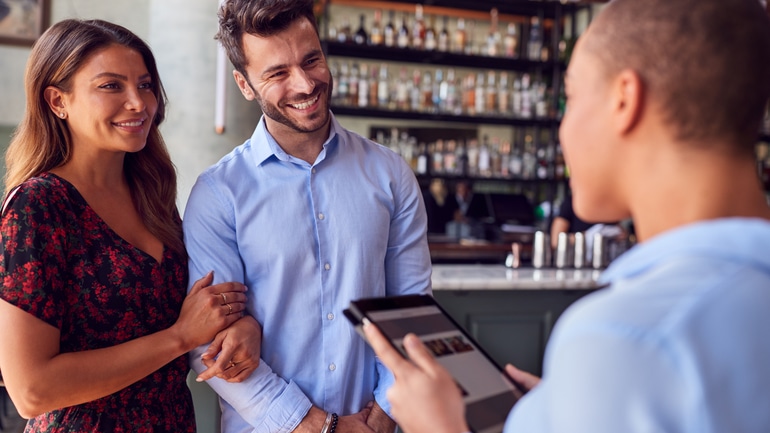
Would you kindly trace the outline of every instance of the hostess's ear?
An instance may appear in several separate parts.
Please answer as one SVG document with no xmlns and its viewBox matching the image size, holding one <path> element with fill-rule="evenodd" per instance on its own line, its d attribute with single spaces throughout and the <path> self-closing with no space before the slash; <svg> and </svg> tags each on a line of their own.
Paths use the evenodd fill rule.
<svg viewBox="0 0 770 433">
<path fill-rule="evenodd" d="M 644 83 L 638 73 L 629 69 L 620 72 L 612 82 L 611 95 L 613 106 L 613 122 L 616 132 L 625 135 L 634 129 L 638 124 L 644 109 L 645 102 L 645 88 Z"/>
</svg>

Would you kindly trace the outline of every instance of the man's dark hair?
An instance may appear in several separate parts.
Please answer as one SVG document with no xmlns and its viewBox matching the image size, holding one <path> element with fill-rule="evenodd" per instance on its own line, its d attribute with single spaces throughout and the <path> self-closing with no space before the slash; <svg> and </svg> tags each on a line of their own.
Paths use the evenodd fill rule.
<svg viewBox="0 0 770 433">
<path fill-rule="evenodd" d="M 307 18 L 318 32 L 316 20 L 313 9 L 313 0 L 225 0 L 218 11 L 219 29 L 215 38 L 221 42 L 229 58 L 235 69 L 248 78 L 245 69 L 248 63 L 243 48 L 243 34 L 250 34 L 262 37 L 271 36 L 289 27 L 291 23 L 303 17 Z"/>
<path fill-rule="evenodd" d="M 770 92 L 770 19 L 757 0 L 614 0 L 605 7 L 593 23 L 586 42 L 586 49 L 599 58 L 609 76 L 627 68 L 635 70 L 641 77 L 648 94 L 659 106 L 665 120 L 677 139 L 693 142 L 702 141 L 727 140 L 741 145 L 740 152 L 752 151 Z"/>
</svg>

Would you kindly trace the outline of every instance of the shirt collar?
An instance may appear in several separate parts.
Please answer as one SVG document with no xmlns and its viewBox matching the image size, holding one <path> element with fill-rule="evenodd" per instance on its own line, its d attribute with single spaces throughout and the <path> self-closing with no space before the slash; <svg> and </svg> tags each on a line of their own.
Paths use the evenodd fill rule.
<svg viewBox="0 0 770 433">
<path fill-rule="evenodd" d="M 265 116 L 263 114 L 258 124 L 251 137 L 250 142 L 253 149 L 254 159 L 256 165 L 261 165 L 272 156 L 283 161 L 288 161 L 293 158 L 284 151 L 266 128 Z M 343 129 L 331 112 L 330 129 L 329 136 L 323 145 L 323 149 L 318 158 L 318 162 L 322 161 L 328 154 L 333 149 L 337 146 Z"/>
<path fill-rule="evenodd" d="M 659 235 L 632 248 L 613 262 L 600 278 L 600 283 L 610 283 L 615 280 L 634 277 L 677 257 L 711 257 L 728 262 L 737 262 L 764 269 L 770 273 L 770 255 L 764 253 L 770 239 L 770 221 L 754 218 L 724 218 L 694 223 Z"/>
</svg>

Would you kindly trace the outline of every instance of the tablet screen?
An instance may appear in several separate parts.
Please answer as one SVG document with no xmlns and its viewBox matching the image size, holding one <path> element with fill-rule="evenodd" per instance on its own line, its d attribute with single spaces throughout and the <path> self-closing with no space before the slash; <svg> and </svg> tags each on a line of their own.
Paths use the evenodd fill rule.
<svg viewBox="0 0 770 433">
<path fill-rule="evenodd" d="M 404 336 L 410 332 L 417 335 L 440 363 L 451 373 L 462 393 L 466 406 L 466 418 L 471 428 L 478 433 L 501 432 L 506 418 L 514 404 L 522 394 L 506 375 L 478 346 L 434 301 L 432 297 L 420 296 L 424 300 L 415 306 L 414 297 L 407 297 L 406 305 L 399 306 L 398 297 L 388 299 L 383 309 L 377 309 L 377 303 L 370 300 L 361 303 L 353 302 L 369 320 L 375 323 L 401 353 L 405 355 L 402 343 Z"/>
</svg>

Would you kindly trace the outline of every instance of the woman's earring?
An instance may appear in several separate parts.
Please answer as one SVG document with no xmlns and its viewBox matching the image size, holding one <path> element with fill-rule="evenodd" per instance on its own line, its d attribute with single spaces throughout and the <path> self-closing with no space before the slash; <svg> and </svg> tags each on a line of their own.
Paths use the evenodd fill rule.
<svg viewBox="0 0 770 433">
<path fill-rule="evenodd" d="M 64 119 L 66 116 L 67 115 L 63 112 L 60 112 L 59 115 L 60 118 Z"/>
</svg>

